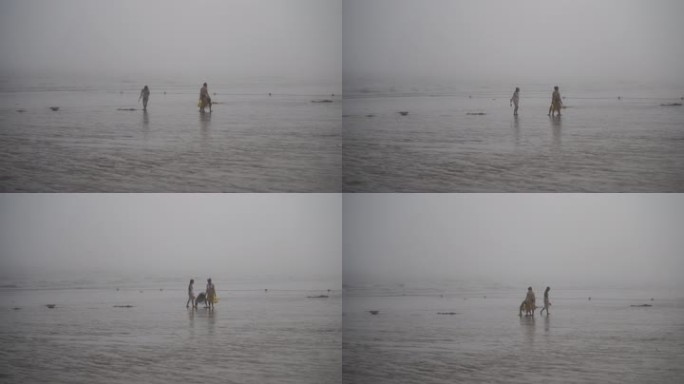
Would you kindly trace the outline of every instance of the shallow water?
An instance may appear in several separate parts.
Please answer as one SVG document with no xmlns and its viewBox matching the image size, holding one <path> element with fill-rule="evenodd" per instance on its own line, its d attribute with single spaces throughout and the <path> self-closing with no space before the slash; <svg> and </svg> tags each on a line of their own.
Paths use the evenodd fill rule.
<svg viewBox="0 0 684 384">
<path fill-rule="evenodd" d="M 468 92 L 432 95 L 413 93 L 394 95 L 389 94 L 345 95 L 343 116 L 343 191 L 355 192 L 683 192 L 684 185 L 684 107 L 662 107 L 661 103 L 682 102 L 671 92 L 649 92 L 648 97 L 641 99 L 636 91 L 620 100 L 607 95 L 618 91 L 595 90 L 582 93 L 562 93 L 566 98 L 562 118 L 547 117 L 550 95 L 540 92 L 522 93 L 518 118 L 514 118 L 508 95 L 497 93 L 477 94 L 470 99 Z M 405 117 L 400 111 L 409 112 Z"/>
<path fill-rule="evenodd" d="M 345 292 L 344 310 L 343 363 L 343 383 L 451 383 L 458 382 L 481 383 L 543 383 L 547 382 L 588 383 L 679 383 L 684 374 L 684 297 L 666 293 L 650 302 L 651 292 L 616 290 L 551 290 L 551 316 L 518 317 L 518 307 L 524 296 L 524 287 L 519 295 L 508 289 L 467 290 L 448 288 L 415 290 L 394 287 L 390 289 L 349 290 Z M 630 304 L 653 304 L 648 308 L 632 308 Z M 439 315 L 438 312 L 454 312 L 454 315 Z M 379 310 L 377 315 L 370 314 L 368 310 Z M 539 302 L 543 294 L 537 293 Z"/>
<path fill-rule="evenodd" d="M 234 383 L 341 383 L 341 297 L 339 292 L 296 290 L 253 290 L 231 285 L 228 290 L 218 290 L 220 300 L 213 312 L 202 308 L 193 311 L 185 308 L 186 294 L 184 289 L 124 288 L 118 291 L 112 288 L 54 289 L 0 289 L 0 381 L 4 383 L 130 383 L 134 382 L 159 383 L 215 382 Z M 306 296 L 323 293 L 331 297 L 323 299 L 311 299 Z M 133 308 L 116 308 L 115 305 L 133 305 Z M 57 304 L 50 310 L 45 304 Z"/>
<path fill-rule="evenodd" d="M 341 103 L 339 97 L 311 93 L 323 90 L 300 87 L 274 90 L 271 97 L 262 83 L 239 89 L 218 85 L 210 89 L 216 102 L 212 113 L 200 113 L 196 106 L 199 86 L 171 83 L 152 86 L 148 110 L 121 111 L 117 108 L 143 108 L 137 101 L 140 92 L 129 84 L 108 83 L 97 86 L 90 85 L 58 86 L 38 82 L 26 88 L 6 84 L 0 88 L 0 192 L 331 192 L 341 190 Z M 313 99 L 333 99 L 333 103 L 311 103 Z M 51 111 L 49 106 L 60 106 L 58 111 Z"/>
</svg>

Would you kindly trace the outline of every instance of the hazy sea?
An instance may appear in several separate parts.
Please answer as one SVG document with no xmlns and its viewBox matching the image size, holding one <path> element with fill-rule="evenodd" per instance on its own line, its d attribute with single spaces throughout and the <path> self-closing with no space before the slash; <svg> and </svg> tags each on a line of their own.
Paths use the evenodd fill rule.
<svg viewBox="0 0 684 384">
<path fill-rule="evenodd" d="M 196 310 L 186 309 L 187 281 L 142 282 L 126 281 L 109 284 L 95 284 L 84 281 L 63 281 L 58 284 L 38 283 L 34 285 L 0 288 L 0 383 L 189 383 L 193 382 L 250 383 L 341 383 L 341 296 L 339 287 L 328 287 L 326 283 L 290 282 L 282 285 L 272 284 L 266 293 L 263 284 L 226 282 L 216 279 L 219 301 L 213 312 L 201 307 Z M 203 291 L 204 282 L 196 281 L 195 292 Z M 329 298 L 306 298 L 327 294 Z M 46 304 L 55 304 L 55 308 L 49 309 Z M 117 305 L 133 305 L 121 309 Z"/>
<path fill-rule="evenodd" d="M 343 383 L 649 383 L 681 383 L 684 376 L 684 294 L 666 290 L 552 288 L 550 295 L 552 305 L 550 316 L 518 317 L 518 308 L 525 295 L 526 287 L 506 287 L 478 288 L 471 286 L 437 285 L 425 286 L 394 286 L 346 287 L 343 308 L 344 327 L 343 344 Z M 536 287 L 537 305 L 542 303 L 543 287 Z M 653 307 L 629 307 L 648 303 Z M 371 309 L 379 311 L 376 315 L 370 314 Z"/>
<path fill-rule="evenodd" d="M 553 85 L 521 85 L 519 116 L 515 118 L 509 104 L 515 85 L 508 87 L 499 84 L 482 87 L 442 87 L 431 91 L 418 88 L 405 90 L 364 89 L 346 92 L 343 109 L 343 190 L 350 192 L 684 192 L 684 106 L 660 106 L 669 103 L 683 103 L 684 89 L 633 86 L 627 87 L 597 85 L 582 87 L 576 86 L 560 88 L 566 106 L 560 119 L 547 117 Z"/>
<path fill-rule="evenodd" d="M 139 80 L 123 79 L 81 80 L 51 76 L 25 79 L 0 78 L 0 192 L 339 192 L 341 185 L 341 97 L 334 87 L 309 85 L 266 78 L 239 83 L 200 78 L 194 80 L 167 78 Z M 212 100 L 221 104 L 214 105 L 212 113 L 199 113 L 197 106 L 199 90 L 204 81 L 208 81 Z M 147 112 L 142 111 L 142 104 L 137 102 L 141 88 L 146 84 L 150 86 L 151 94 Z M 333 100 L 329 103 L 312 103 L 322 99 Z M 136 108 L 136 111 L 118 111 L 119 108 Z M 51 111 L 50 106 L 59 106 L 59 111 Z"/>
</svg>

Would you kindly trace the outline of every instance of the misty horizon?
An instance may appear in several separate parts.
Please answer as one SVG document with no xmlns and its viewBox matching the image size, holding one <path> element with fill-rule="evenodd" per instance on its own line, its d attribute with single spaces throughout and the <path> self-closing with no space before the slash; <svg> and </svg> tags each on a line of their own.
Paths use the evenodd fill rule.
<svg viewBox="0 0 684 384">
<path fill-rule="evenodd" d="M 343 272 L 345 285 L 416 283 L 421 284 L 462 281 L 494 285 L 515 285 L 614 286 L 637 287 L 647 285 L 682 288 L 680 276 L 684 271 L 684 260 L 681 256 L 682 238 L 676 234 L 682 227 L 684 203 L 680 195 L 667 195 L 477 194 L 443 195 L 439 194 L 397 195 L 352 194 L 344 196 L 344 249 Z"/>
<path fill-rule="evenodd" d="M 343 68 L 345 83 L 383 79 L 388 82 L 414 81 L 423 78 L 441 79 L 445 81 L 505 81 L 516 83 L 536 81 L 565 82 L 574 80 L 615 82 L 636 81 L 684 84 L 680 66 L 684 58 L 684 48 L 679 41 L 684 29 L 678 18 L 684 11 L 684 3 L 670 0 L 648 1 L 561 1 L 552 3 L 536 0 L 510 2 L 495 0 L 473 2 L 434 0 L 426 2 L 374 0 L 346 0 L 343 9 Z"/>
<path fill-rule="evenodd" d="M 679 67 L 684 58 L 684 49 L 678 39 L 684 31 L 676 16 L 684 12 L 684 4 L 673 0 L 643 1 L 566 1 L 550 4 L 537 0 L 526 0 L 513 3 L 495 0 L 475 2 L 432 0 L 425 4 L 408 1 L 304 0 L 289 2 L 270 1 L 258 4 L 247 1 L 203 1 L 193 5 L 180 1 L 114 2 L 71 0 L 45 2 L 8 0 L 0 5 L 0 51 L 4 53 L 0 65 L 0 75 L 7 77 L 45 76 L 134 78 L 143 83 L 149 78 L 182 78 L 236 82 L 257 78 L 272 78 L 323 83 L 353 91 L 365 84 L 388 84 L 402 87 L 425 83 L 447 84 L 496 82 L 507 84 L 627 83 L 632 85 L 655 84 L 682 89 L 684 78 Z"/>
<path fill-rule="evenodd" d="M 116 276 L 221 276 L 228 279 L 265 278 L 330 279 L 331 284 L 341 283 L 341 197 L 336 195 L 260 194 L 248 195 L 227 194 L 223 195 L 91 194 L 24 195 L 2 194 L 0 200 L 0 268 L 5 279 L 15 276 L 34 278 L 50 275 L 86 277 L 89 273 Z"/>
<path fill-rule="evenodd" d="M 4 75 L 50 74 L 132 76 L 158 74 L 169 76 L 183 75 L 205 79 L 212 76 L 239 78 L 268 76 L 312 79 L 316 81 L 340 82 L 341 4 L 338 0 L 322 1 L 310 0 L 253 2 L 240 0 L 187 2 L 181 1 L 97 1 L 67 0 L 46 2 L 37 0 L 22 1 L 8 0 L 0 4 L 0 50 L 3 54 L 0 71 Z"/>
</svg>

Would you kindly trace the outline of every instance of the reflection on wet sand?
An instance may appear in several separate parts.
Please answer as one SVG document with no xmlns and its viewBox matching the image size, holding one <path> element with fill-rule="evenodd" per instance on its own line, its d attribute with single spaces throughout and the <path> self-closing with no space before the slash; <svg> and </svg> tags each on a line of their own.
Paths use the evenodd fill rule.
<svg viewBox="0 0 684 384">
<path fill-rule="evenodd" d="M 188 316 L 190 329 L 194 327 L 194 318 L 195 310 L 192 308 L 191 307 L 188 311 Z"/>
<path fill-rule="evenodd" d="M 208 327 L 209 333 L 213 335 L 214 333 L 216 319 L 215 318 L 215 309 L 214 311 L 213 309 L 208 311 Z"/>
<path fill-rule="evenodd" d="M 202 142 L 203 144 L 207 144 L 210 138 L 211 118 L 212 112 L 201 112 L 200 110 L 199 117 L 200 127 Z"/>
<path fill-rule="evenodd" d="M 211 117 L 212 113 L 210 112 L 200 112 L 199 115 L 200 126 L 202 130 L 206 130 L 206 129 L 210 128 L 211 121 Z"/>
<path fill-rule="evenodd" d="M 142 120 L 142 130 L 144 139 L 147 140 L 149 135 L 149 116 L 147 111 L 143 111 Z"/>
<path fill-rule="evenodd" d="M 528 344 L 533 345 L 534 343 L 535 332 L 536 330 L 535 324 L 535 320 L 534 316 L 522 316 L 520 319 L 520 323 L 523 330 L 525 340 Z"/>
<path fill-rule="evenodd" d="M 561 149 L 561 137 L 562 125 L 560 115 L 555 117 L 550 117 L 551 126 L 552 130 L 552 146 L 555 151 Z"/>
<path fill-rule="evenodd" d="M 519 118 L 518 116 L 514 116 L 513 127 L 514 136 L 515 140 L 515 144 L 516 148 L 519 144 L 520 138 L 520 123 Z"/>
</svg>

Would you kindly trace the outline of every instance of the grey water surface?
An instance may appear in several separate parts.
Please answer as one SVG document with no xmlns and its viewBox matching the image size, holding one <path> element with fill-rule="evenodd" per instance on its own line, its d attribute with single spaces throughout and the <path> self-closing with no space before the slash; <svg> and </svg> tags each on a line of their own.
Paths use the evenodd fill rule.
<svg viewBox="0 0 684 384">
<path fill-rule="evenodd" d="M 76 282 L 0 289 L 0 381 L 4 383 L 130 383 L 135 382 L 158 383 L 214 382 L 217 378 L 226 383 L 341 383 L 341 296 L 339 290 L 328 292 L 325 284 L 303 284 L 271 285 L 268 293 L 252 284 L 216 281 L 219 300 L 213 311 L 204 309 L 201 303 L 197 310 L 186 309 L 186 282 L 178 280 L 170 283 L 126 282 L 92 285 Z M 197 293 L 203 288 L 199 283 L 194 287 Z M 307 298 L 323 294 L 328 298 Z M 46 304 L 55 304 L 55 308 L 47 308 Z"/>
<path fill-rule="evenodd" d="M 679 383 L 684 373 L 684 295 L 669 290 L 552 288 L 550 316 L 518 316 L 518 307 L 523 299 L 526 287 L 504 287 L 448 286 L 434 284 L 426 286 L 381 286 L 347 287 L 344 300 L 343 383 L 577 383 Z M 537 305 L 542 305 L 542 287 L 537 287 Z M 649 303 L 652 307 L 630 307 Z"/>
<path fill-rule="evenodd" d="M 607 87 L 561 89 L 565 106 L 559 119 L 547 116 L 552 88 L 522 86 L 519 114 L 516 118 L 508 102 L 516 86 L 510 87 L 510 94 L 503 91 L 504 87 L 470 88 L 447 88 L 431 93 L 418 88 L 415 92 L 391 92 L 368 89 L 345 95 L 344 112 L 343 190 L 347 192 L 683 192 L 684 185 L 684 107 L 660 105 L 680 102 L 681 93 L 667 89 L 629 90 Z"/>
<path fill-rule="evenodd" d="M 204 79 L 192 81 L 165 79 L 147 83 L 152 91 L 147 111 L 137 102 L 140 90 L 147 80 L 132 81 L 112 80 L 95 83 L 75 82 L 47 77 L 24 84 L 12 79 L 4 79 L 0 88 L 0 192 L 331 192 L 341 190 L 341 101 L 332 88 L 302 84 L 274 85 L 272 80 L 259 79 L 242 85 L 209 82 L 209 90 L 215 103 L 211 112 L 201 113 L 197 107 L 199 90 Z M 315 100 L 332 100 L 316 104 Z"/>
</svg>

